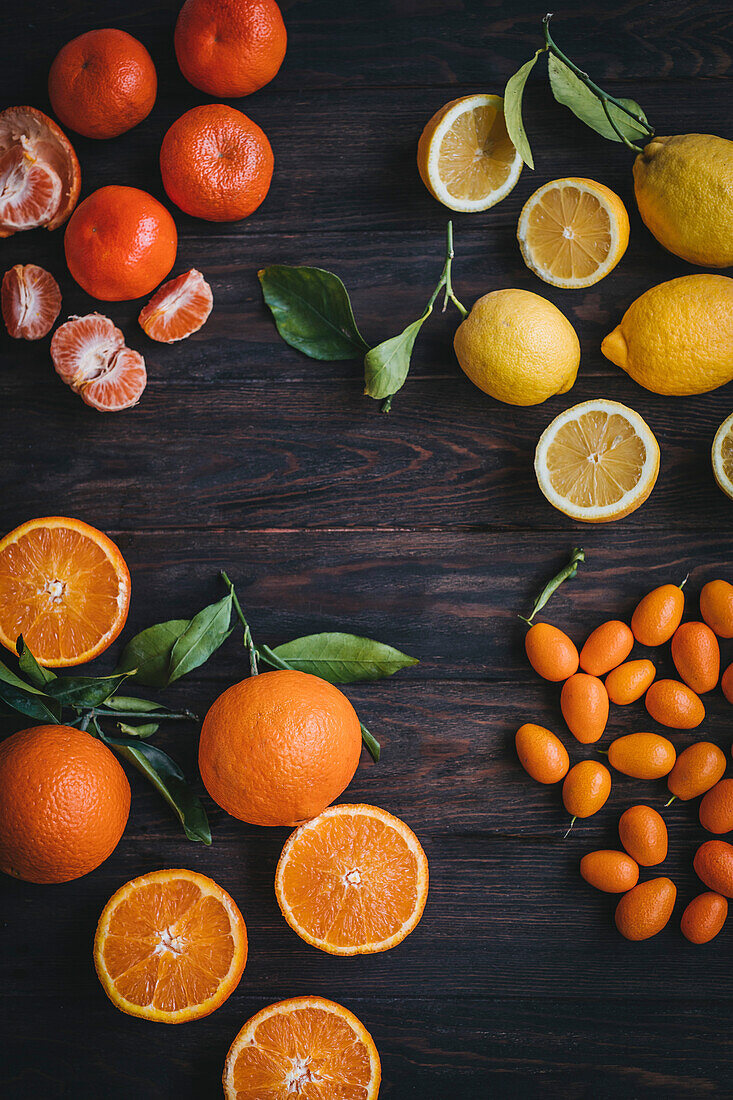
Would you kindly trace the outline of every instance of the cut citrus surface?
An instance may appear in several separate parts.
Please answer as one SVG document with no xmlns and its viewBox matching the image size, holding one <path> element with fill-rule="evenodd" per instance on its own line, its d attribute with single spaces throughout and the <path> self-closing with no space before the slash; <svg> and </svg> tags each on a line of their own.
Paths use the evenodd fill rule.
<svg viewBox="0 0 733 1100">
<path fill-rule="evenodd" d="M 622 518 L 636 509 L 647 499 L 657 479 L 660 457 L 659 446 L 653 433 L 641 416 L 633 410 L 615 401 L 596 399 L 576 405 L 557 416 L 540 437 L 535 454 L 535 471 L 540 489 L 551 504 L 569 517 L 586 522 L 604 522 Z"/>
<path fill-rule="evenodd" d="M 54 277 L 43 268 L 33 264 L 17 264 L 3 275 L 1 294 L 3 320 L 11 337 L 33 340 L 45 337 L 53 326 L 60 312 L 62 300 L 59 287 Z"/>
<path fill-rule="evenodd" d="M 94 942 L 94 962 L 100 982 L 111 1001 L 123 1012 L 157 1022 L 174 1024 L 194 1020 L 212 1013 L 231 995 L 241 978 L 247 958 L 247 933 L 245 923 L 233 899 L 210 878 L 187 869 L 159 870 L 129 881 L 112 896 L 100 916 Z"/>
<path fill-rule="evenodd" d="M 252 1017 L 237 1035 L 228 1053 L 223 1074 L 225 1100 L 290 1100 L 293 1096 L 307 1100 L 377 1100 L 381 1078 L 380 1060 L 372 1037 L 358 1018 L 346 1008 L 323 997 L 294 997 L 269 1006 Z"/>
<path fill-rule="evenodd" d="M 210 315 L 213 304 L 213 297 L 210 285 L 199 271 L 192 269 L 187 272 L 165 283 L 155 294 L 139 314 L 139 323 L 148 336 L 156 341 L 170 343 L 187 338 L 202 327 Z"/>
<path fill-rule="evenodd" d="M 539 188 L 526 202 L 520 215 L 517 234 L 523 257 L 528 267 L 544 281 L 558 287 L 579 288 L 591 286 L 607 275 L 619 262 L 626 250 L 629 238 L 629 221 L 626 209 L 619 196 L 605 186 L 590 179 L 567 178 L 552 181 Z"/>
<path fill-rule="evenodd" d="M 733 413 L 725 419 L 716 432 L 712 447 L 712 463 L 714 475 L 718 486 L 733 500 Z"/>
<path fill-rule="evenodd" d="M 97 312 L 81 317 L 73 317 L 57 329 L 51 341 L 51 354 L 56 371 L 64 382 L 88 404 L 100 411 L 120 411 L 136 405 L 146 386 L 147 377 L 144 359 L 140 354 L 125 346 L 123 334 L 110 319 Z"/>
<path fill-rule="evenodd" d="M 127 618 L 130 598 L 130 575 L 119 549 L 105 534 L 79 520 L 62 517 L 47 517 L 29 521 L 12 531 L 0 541 L 0 644 L 13 651 L 21 634 L 38 661 L 47 667 L 63 667 L 87 662 L 105 650 L 119 634 Z"/>
<path fill-rule="evenodd" d="M 74 149 L 66 136 L 52 119 L 32 106 L 9 107 L 0 112 L 0 237 L 7 237 L 18 231 L 44 226 L 53 230 L 67 220 L 78 199 L 80 188 L 80 168 Z"/>
<path fill-rule="evenodd" d="M 428 893 L 428 861 L 416 836 L 404 822 L 374 805 L 334 805 L 293 832 L 284 847 L 276 870 L 275 890 L 282 913 L 295 932 L 308 943 L 331 954 L 350 955 L 380 952 L 394 947 L 413 931 L 422 916 Z"/>
<path fill-rule="evenodd" d="M 522 170 L 522 161 L 507 132 L 503 111 L 503 98 L 490 94 L 475 94 L 451 101 L 433 116 L 424 129 L 418 145 L 418 168 L 424 184 L 435 198 L 449 208 L 457 211 L 474 212 L 485 210 L 502 200 L 515 186 Z"/>
</svg>

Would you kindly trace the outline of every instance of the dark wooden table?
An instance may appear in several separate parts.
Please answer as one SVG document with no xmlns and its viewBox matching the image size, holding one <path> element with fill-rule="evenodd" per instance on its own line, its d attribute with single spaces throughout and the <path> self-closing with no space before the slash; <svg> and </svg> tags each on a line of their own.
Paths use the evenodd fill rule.
<svg viewBox="0 0 733 1100">
<path fill-rule="evenodd" d="M 690 857 L 703 836 L 693 805 L 676 802 L 667 812 L 672 846 L 665 869 L 680 887 L 677 914 L 663 934 L 645 944 L 626 943 L 613 928 L 613 899 L 590 890 L 576 872 L 583 851 L 615 844 L 618 815 L 633 799 L 663 806 L 666 788 L 617 777 L 606 809 L 562 840 L 566 820 L 557 791 L 533 785 L 515 762 L 512 734 L 525 719 L 562 729 L 556 689 L 530 674 L 516 615 L 577 543 L 588 551 L 581 576 L 554 599 L 551 617 L 579 640 L 607 615 L 628 615 L 643 591 L 689 572 L 689 608 L 706 579 L 729 576 L 733 506 L 715 487 L 708 460 L 712 435 L 732 406 L 731 387 L 689 400 L 667 400 L 645 392 L 601 357 L 599 342 L 641 290 L 692 269 L 657 246 L 636 215 L 628 153 L 589 132 L 551 100 L 544 76 L 527 91 L 527 119 L 537 162 L 503 203 L 485 214 L 455 217 L 455 287 L 466 304 L 491 289 L 516 285 L 544 294 L 566 311 L 581 334 L 580 378 L 570 394 L 525 411 L 492 402 L 465 380 L 451 352 L 455 318 L 436 316 L 419 341 L 411 375 L 388 417 L 363 396 L 359 363 L 314 363 L 282 344 L 261 301 L 256 271 L 270 262 L 319 263 L 346 279 L 365 337 L 376 343 L 419 314 L 441 269 L 447 212 L 426 194 L 415 169 L 415 143 L 424 123 L 447 99 L 476 90 L 497 91 L 540 42 L 540 0 L 374 0 L 292 0 L 285 8 L 290 50 L 279 78 L 240 106 L 265 128 L 275 149 L 276 177 L 263 208 L 240 225 L 212 225 L 175 213 L 181 236 L 177 271 L 196 265 L 212 283 L 216 307 L 205 329 L 183 345 L 152 345 L 135 325 L 139 302 L 102 307 L 146 356 L 151 380 L 139 408 L 107 417 L 86 408 L 53 374 L 47 348 L 1 337 L 2 530 L 44 513 L 78 515 L 117 540 L 132 570 L 133 596 L 127 635 L 153 621 L 190 614 L 222 592 L 217 571 L 227 569 L 262 641 L 336 627 L 373 635 L 420 657 L 420 666 L 384 683 L 347 689 L 361 715 L 384 743 L 381 764 L 365 759 L 345 797 L 382 805 L 414 826 L 430 859 L 431 891 L 423 922 L 398 949 L 372 957 L 334 959 L 303 944 L 281 920 L 271 883 L 286 830 L 247 828 L 210 804 L 213 847 L 189 844 L 157 796 L 134 774 L 130 824 L 116 852 L 95 874 L 59 888 L 2 880 L 2 1097 L 214 1099 L 227 1046 L 245 1019 L 269 1002 L 295 994 L 324 994 L 352 1008 L 372 1031 L 382 1057 L 384 1100 L 505 1097 L 720 1097 L 733 1095 L 733 1049 L 730 1041 L 732 930 L 700 949 L 679 934 L 680 909 L 698 888 Z M 251 953 L 241 986 L 217 1014 L 191 1025 L 165 1028 L 121 1015 L 103 997 L 90 959 L 94 924 L 108 896 L 129 877 L 171 865 L 199 868 L 232 892 L 248 921 Z M 559 43 L 615 93 L 637 97 L 660 133 L 709 132 L 731 137 L 731 8 L 728 0 L 567 1 L 555 19 Z M 117 25 L 140 37 L 152 52 L 160 77 L 159 101 L 145 124 L 113 142 L 74 139 L 83 168 L 83 194 L 110 182 L 141 186 L 164 199 L 156 160 L 162 134 L 183 111 L 205 100 L 179 74 L 171 47 L 177 0 L 26 0 L 2 16 L 1 104 L 30 103 L 48 110 L 45 79 L 54 53 L 69 38 L 94 26 Z M 659 482 L 646 506 L 619 524 L 592 528 L 568 522 L 539 495 L 531 466 L 536 437 L 562 407 L 596 395 L 621 399 L 647 417 L 663 450 Z M 572 173 L 602 180 L 622 195 L 631 215 L 631 246 L 617 271 L 587 292 L 558 292 L 536 280 L 521 261 L 514 234 L 520 206 L 539 183 Z M 65 315 L 97 309 L 65 272 L 61 235 L 35 231 L 1 242 L 3 270 L 17 262 L 45 263 L 62 283 Z M 216 657 L 167 696 L 202 713 L 223 688 L 247 673 L 239 640 L 233 636 Z M 159 736 L 196 782 L 197 727 L 192 724 Z M 704 731 L 729 750 L 731 712 L 716 691 Z M 645 726 L 639 707 L 612 718 L 612 734 Z M 97 667 L 111 669 L 116 647 Z"/>
</svg>

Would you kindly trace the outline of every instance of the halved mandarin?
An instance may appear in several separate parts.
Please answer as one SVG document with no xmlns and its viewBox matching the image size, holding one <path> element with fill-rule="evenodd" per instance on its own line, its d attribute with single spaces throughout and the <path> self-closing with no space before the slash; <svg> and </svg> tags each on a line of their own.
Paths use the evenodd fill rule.
<svg viewBox="0 0 733 1100">
<path fill-rule="evenodd" d="M 247 958 L 247 930 L 242 916 L 232 897 L 211 879 L 188 869 L 156 871 L 129 881 L 112 896 L 100 916 L 94 942 L 94 962 L 100 982 L 113 1004 L 125 1013 L 157 1022 L 173 1024 L 194 1020 L 210 1014 L 228 998 L 239 983 Z"/>
<path fill-rule="evenodd" d="M 251 1018 L 237 1035 L 228 1053 L 223 1074 L 224 1100 L 291 1100 L 294 1096 L 306 1100 L 377 1100 L 381 1078 L 380 1060 L 372 1037 L 358 1018 L 346 1008 L 324 997 L 295 997 L 270 1005 Z"/>
<path fill-rule="evenodd" d="M 535 452 L 535 472 L 540 489 L 550 503 L 570 518 L 588 522 L 606 522 L 622 518 L 643 504 L 653 489 L 659 471 L 660 453 L 657 441 L 649 426 L 638 413 L 616 401 L 596 399 L 575 405 L 557 416 L 543 432 Z"/>
<path fill-rule="evenodd" d="M 374 805 L 335 805 L 299 827 L 286 842 L 276 870 L 275 890 L 282 913 L 293 930 L 309 944 L 331 954 L 350 955 L 381 952 L 396 946 L 416 927 L 422 915 L 428 892 L 428 861 L 416 836 L 404 822 Z"/>
<path fill-rule="evenodd" d="M 10 336 L 17 339 L 36 340 L 45 337 L 51 330 L 60 312 L 62 301 L 60 290 L 55 278 L 43 268 L 33 264 L 18 264 L 4 273 L 0 293 L 3 320 Z"/>
<path fill-rule="evenodd" d="M 79 163 L 71 143 L 54 121 L 38 109 L 28 106 L 17 106 L 0 110 L 0 237 L 7 237 L 16 232 L 42 226 L 52 230 L 64 223 L 69 217 L 78 199 L 81 185 Z"/>
<path fill-rule="evenodd" d="M 525 263 L 535 274 L 551 285 L 566 288 L 583 288 L 593 285 L 608 274 L 618 263 L 626 251 L 629 239 L 629 221 L 626 209 L 620 197 L 604 185 L 585 178 L 566 178 L 548 182 L 533 193 L 524 205 L 519 218 L 517 236 Z"/>
<path fill-rule="evenodd" d="M 26 522 L 0 540 L 0 643 L 13 652 L 21 634 L 37 660 L 46 667 L 61 667 L 82 664 L 101 654 L 120 633 L 128 615 L 131 585 L 128 568 L 116 544 L 103 533 L 80 520 L 64 517 L 45 517 Z"/>
</svg>

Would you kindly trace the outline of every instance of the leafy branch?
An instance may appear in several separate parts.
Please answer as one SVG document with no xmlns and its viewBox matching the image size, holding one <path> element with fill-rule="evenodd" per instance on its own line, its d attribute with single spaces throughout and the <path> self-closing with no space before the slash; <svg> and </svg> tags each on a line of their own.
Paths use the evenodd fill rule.
<svg viewBox="0 0 733 1100">
<path fill-rule="evenodd" d="M 393 396 L 405 383 L 409 371 L 414 344 L 422 327 L 432 312 L 440 291 L 444 289 L 443 313 L 451 302 L 464 318 L 468 313 L 454 293 L 452 283 L 452 264 L 454 257 L 452 222 L 448 222 L 446 234 L 446 256 L 440 279 L 422 314 L 398 334 L 370 348 L 359 332 L 347 290 L 341 280 L 334 274 L 321 268 L 274 265 L 258 272 L 265 301 L 272 313 L 279 333 L 288 344 L 312 358 L 324 361 L 364 357 L 365 394 L 382 402 L 382 412 L 390 411 Z"/>
<path fill-rule="evenodd" d="M 569 561 L 554 577 L 549 580 L 535 600 L 530 613 L 527 617 L 521 615 L 517 617 L 530 626 L 535 616 L 547 603 L 555 591 L 565 580 L 572 579 L 577 573 L 579 563 L 586 561 L 583 548 L 574 548 Z"/>
<path fill-rule="evenodd" d="M 585 124 L 606 138 L 623 144 L 636 153 L 642 153 L 644 148 L 636 143 L 640 140 L 647 141 L 655 133 L 641 107 L 632 99 L 613 96 L 598 85 L 558 47 L 550 32 L 551 13 L 543 18 L 544 45 L 507 82 L 504 95 L 504 111 L 508 133 L 522 159 L 531 168 L 535 167 L 522 116 L 523 94 L 529 77 L 540 55 L 546 53 L 548 57 L 548 73 L 552 92 L 556 101 L 567 107 Z"/>
</svg>

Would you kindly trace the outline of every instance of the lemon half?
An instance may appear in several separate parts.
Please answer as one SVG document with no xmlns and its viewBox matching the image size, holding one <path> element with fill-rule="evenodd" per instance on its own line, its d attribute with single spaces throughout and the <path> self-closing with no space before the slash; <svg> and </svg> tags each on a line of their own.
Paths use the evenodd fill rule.
<svg viewBox="0 0 733 1100">
<path fill-rule="evenodd" d="M 418 145 L 417 163 L 421 178 L 433 197 L 452 210 L 463 212 L 483 211 L 496 204 L 510 192 L 518 181 L 522 168 L 522 161 L 508 134 L 504 118 L 502 97 L 491 94 L 475 94 L 451 101 L 435 114 L 425 126 Z"/>
<path fill-rule="evenodd" d="M 570 518 L 586 522 L 606 522 L 622 518 L 638 508 L 652 492 L 659 471 L 660 453 L 656 438 L 644 419 L 633 410 L 616 401 L 596 399 L 573 406 L 556 417 L 540 437 L 535 454 L 535 471 L 540 489 L 550 503 Z"/>
<path fill-rule="evenodd" d="M 725 419 L 716 432 L 712 447 L 712 463 L 713 471 L 717 484 L 726 495 L 733 500 L 733 413 Z"/>
</svg>

